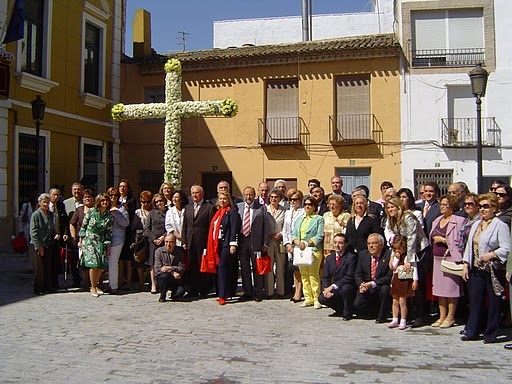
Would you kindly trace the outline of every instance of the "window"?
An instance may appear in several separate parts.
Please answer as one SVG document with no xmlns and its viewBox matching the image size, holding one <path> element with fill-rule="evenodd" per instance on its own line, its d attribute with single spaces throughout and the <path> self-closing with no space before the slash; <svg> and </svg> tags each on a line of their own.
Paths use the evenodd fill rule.
<svg viewBox="0 0 512 384">
<path fill-rule="evenodd" d="M 279 144 L 296 143 L 300 142 L 299 102 L 298 83 L 297 78 L 288 80 L 268 81 L 266 85 L 266 108 L 265 131 L 265 137 L 264 142 L 268 144 Z"/>
<path fill-rule="evenodd" d="M 95 95 L 99 95 L 100 77 L 100 29 L 90 23 L 86 23 L 85 37 L 84 68 L 84 91 Z"/>
<path fill-rule="evenodd" d="M 438 169 L 436 170 L 414 170 L 414 185 L 416 196 L 419 196 L 419 187 L 428 181 L 437 183 L 440 189 L 440 197 L 446 194 L 449 186 L 453 181 L 453 170 L 442 170 Z"/>
<path fill-rule="evenodd" d="M 370 112 L 370 79 L 367 74 L 362 76 L 344 76 L 336 78 L 336 113 L 334 121 L 334 125 L 336 129 L 334 136 L 333 134 L 334 141 L 368 141 L 373 139 L 372 134 L 372 127 L 373 117 Z"/>
<path fill-rule="evenodd" d="M 21 53 L 20 57 L 21 71 L 27 72 L 34 75 L 39 76 L 43 76 L 43 37 L 44 15 L 44 1 L 40 0 L 26 0 L 24 6 L 24 37 L 21 41 Z"/>
<path fill-rule="evenodd" d="M 163 87 L 159 87 L 155 88 L 145 88 L 144 102 L 147 103 L 158 103 L 165 102 L 165 88 Z M 158 119 L 144 119 L 145 124 L 146 123 L 163 123 L 165 120 L 165 118 L 162 118 Z"/>
<path fill-rule="evenodd" d="M 371 174 L 371 168 L 335 168 L 335 174 L 341 178 L 343 182 L 343 186 L 342 190 L 346 193 L 351 193 L 357 186 L 361 185 L 365 185 L 371 190 L 371 182 L 370 178 Z"/>
<path fill-rule="evenodd" d="M 139 185 L 140 191 L 148 190 L 153 193 L 157 193 L 164 179 L 164 173 L 162 169 L 158 170 L 139 170 Z"/>
<path fill-rule="evenodd" d="M 485 60 L 485 49 L 483 28 L 483 8 L 473 8 L 470 9 L 428 10 L 411 12 L 412 44 L 412 62 L 414 67 L 445 66 L 469 66 Z"/>
<path fill-rule="evenodd" d="M 81 183 L 87 188 L 91 189 L 95 194 L 106 190 L 106 175 L 105 152 L 104 143 L 100 141 L 85 138 L 81 138 Z"/>
</svg>

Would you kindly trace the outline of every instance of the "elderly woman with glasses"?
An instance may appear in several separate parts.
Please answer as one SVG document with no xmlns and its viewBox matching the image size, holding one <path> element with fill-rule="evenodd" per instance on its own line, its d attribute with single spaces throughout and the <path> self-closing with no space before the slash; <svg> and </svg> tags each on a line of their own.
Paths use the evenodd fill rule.
<svg viewBox="0 0 512 384">
<path fill-rule="evenodd" d="M 128 212 L 125 208 L 119 201 L 120 194 L 118 188 L 112 187 L 106 191 L 110 198 L 111 204 L 110 212 L 114 218 L 112 232 L 112 241 L 110 249 L 110 256 L 108 259 L 108 263 L 110 294 L 116 294 L 119 286 L 118 276 L 119 278 L 119 261 L 121 253 L 125 243 L 126 229 L 130 224 Z"/>
<path fill-rule="evenodd" d="M 493 343 L 497 341 L 502 301 L 505 283 L 505 267 L 510 249 L 510 230 L 506 224 L 495 217 L 495 213 L 498 208 L 498 200 L 496 195 L 492 193 L 478 195 L 478 202 L 481 218 L 475 222 L 471 228 L 463 257 L 464 265 L 462 278 L 466 281 L 470 280 L 469 291 L 470 310 L 464 333 L 461 340 L 465 341 L 479 339 L 481 323 L 481 315 L 486 298 L 488 304 L 487 323 L 483 336 L 484 343 Z"/>
<path fill-rule="evenodd" d="M 156 209 L 150 211 L 148 220 L 144 228 L 143 235 L 148 238 L 149 246 L 149 256 L 148 263 L 153 269 L 154 259 L 154 255 L 157 248 L 164 246 L 164 242 L 166 233 L 165 225 L 165 221 L 167 210 L 166 199 L 163 194 L 158 193 L 153 196 L 153 205 Z M 143 282 L 139 281 L 139 290 L 142 290 Z M 152 288 L 154 285 L 152 281 Z"/>
<path fill-rule="evenodd" d="M 315 310 L 323 308 L 318 300 L 321 288 L 320 279 L 320 265 L 323 258 L 323 251 L 322 251 L 324 231 L 324 220 L 322 216 L 317 215 L 318 202 L 311 197 L 307 197 L 304 201 L 304 215 L 297 221 L 292 233 L 292 244 L 302 250 L 308 247 L 312 247 L 313 255 L 313 261 L 312 265 L 299 267 L 302 279 L 303 290 L 305 301 L 299 306 L 303 307 L 314 306 Z"/>
<path fill-rule="evenodd" d="M 324 255 L 326 256 L 330 255 L 333 249 L 334 241 L 334 235 L 340 233 L 345 234 L 347 223 L 350 217 L 350 213 L 344 211 L 343 207 L 345 203 L 345 200 L 342 195 L 336 194 L 331 194 L 327 199 L 327 206 L 329 211 L 323 214 L 324 222 Z"/>
<path fill-rule="evenodd" d="M 285 254 L 282 241 L 283 239 L 282 233 L 286 210 L 280 203 L 284 196 L 282 191 L 277 188 L 273 188 L 269 194 L 269 204 L 267 207 L 268 212 L 267 219 L 267 224 L 269 228 L 269 239 L 268 254 L 271 259 L 271 272 L 265 275 L 265 289 L 267 297 L 270 298 L 274 295 L 274 283 L 275 281 L 277 294 L 280 299 L 284 298 L 285 290 Z M 274 263 L 275 265 L 275 277 L 274 274 Z"/>
</svg>

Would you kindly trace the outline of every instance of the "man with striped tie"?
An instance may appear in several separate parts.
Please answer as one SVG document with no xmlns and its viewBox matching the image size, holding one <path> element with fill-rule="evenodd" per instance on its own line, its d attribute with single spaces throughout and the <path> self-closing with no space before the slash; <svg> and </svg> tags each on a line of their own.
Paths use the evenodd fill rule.
<svg viewBox="0 0 512 384">
<path fill-rule="evenodd" d="M 244 202 L 238 203 L 238 209 L 242 223 L 241 233 L 239 237 L 239 256 L 242 279 L 242 285 L 244 293 L 238 301 L 246 301 L 254 298 L 257 302 L 263 301 L 264 293 L 264 276 L 257 274 L 256 265 L 256 257 L 262 253 L 267 251 L 269 234 L 266 217 L 267 213 L 266 206 L 261 204 L 255 200 L 256 192 L 252 186 L 246 186 L 243 191 Z"/>
</svg>

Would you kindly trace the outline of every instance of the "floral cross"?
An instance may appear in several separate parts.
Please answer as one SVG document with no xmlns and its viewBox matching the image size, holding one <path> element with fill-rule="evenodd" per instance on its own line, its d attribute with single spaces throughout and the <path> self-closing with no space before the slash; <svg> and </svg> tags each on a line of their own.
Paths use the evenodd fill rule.
<svg viewBox="0 0 512 384">
<path fill-rule="evenodd" d="M 164 149 L 164 180 L 171 183 L 177 188 L 181 188 L 182 167 L 181 158 L 181 118 L 200 116 L 220 116 L 233 117 L 237 114 L 238 106 L 233 100 L 229 99 L 210 101 L 181 101 L 181 62 L 176 59 L 169 59 L 163 67 L 166 73 L 165 82 L 165 103 L 154 103 L 125 105 L 120 103 L 113 106 L 111 113 L 114 120 L 121 122 L 132 119 L 165 118 Z"/>
</svg>

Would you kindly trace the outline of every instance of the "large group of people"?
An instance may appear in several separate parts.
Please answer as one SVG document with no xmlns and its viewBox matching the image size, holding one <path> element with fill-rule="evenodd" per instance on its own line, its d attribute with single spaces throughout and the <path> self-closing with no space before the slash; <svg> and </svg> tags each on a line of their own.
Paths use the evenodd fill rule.
<svg viewBox="0 0 512 384">
<path fill-rule="evenodd" d="M 390 181 L 381 182 L 378 201 L 371 201 L 368 186 L 358 185 L 350 194 L 343 192 L 343 180 L 336 175 L 330 179 L 331 191 L 328 195 L 317 179 L 308 180 L 308 193 L 287 186 L 285 180 L 277 180 L 272 187 L 265 182 L 243 188 L 241 197 L 232 197 L 229 183 L 221 180 L 217 187 L 218 196 L 211 201 L 205 199 L 203 188 L 199 185 L 190 186 L 190 196 L 164 182 L 158 192 L 141 191 L 138 204 L 126 179 L 94 197 L 93 192 L 77 182 L 71 186 L 72 198 L 62 201 L 59 190 L 54 188 L 22 205 L 19 217 L 19 230 L 29 238 L 35 271 L 34 292 L 39 295 L 54 292 L 60 283 L 57 277 L 63 247 L 73 253 L 72 271 L 74 287 L 83 287 L 94 297 L 132 289 L 132 272 L 136 269 L 140 292 L 147 282 L 150 293 L 159 294 L 159 301 L 201 299 L 215 296 L 220 306 L 232 301 L 288 299 L 302 307 L 333 308 L 331 316 L 350 321 L 353 317 L 372 318 L 390 328 L 424 327 L 433 307 L 437 315 L 431 327 L 450 328 L 459 320 L 467 321 L 460 340 L 482 339 L 486 343 L 497 342 L 500 325 L 510 321 L 510 309 L 503 304 L 512 271 L 512 260 L 507 263 L 510 248 L 512 207 L 512 188 L 499 180 L 493 182 L 488 192 L 478 195 L 470 192 L 464 182 L 451 183 L 443 197 L 436 182 L 427 182 L 421 186 L 419 199 L 407 188 L 395 189 Z M 243 292 L 237 297 L 239 272 Z M 108 287 L 103 284 L 108 270 Z"/>
</svg>

